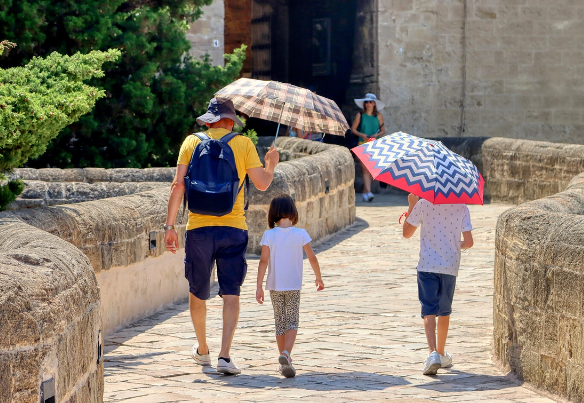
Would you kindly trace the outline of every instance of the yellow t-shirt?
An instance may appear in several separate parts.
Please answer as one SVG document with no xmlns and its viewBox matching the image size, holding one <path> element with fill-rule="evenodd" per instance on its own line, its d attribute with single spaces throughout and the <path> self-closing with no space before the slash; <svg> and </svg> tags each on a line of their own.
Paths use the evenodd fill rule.
<svg viewBox="0 0 584 403">
<path fill-rule="evenodd" d="M 232 213 L 219 217 L 214 216 L 195 214 L 190 211 L 187 226 L 187 230 L 203 227 L 216 226 L 227 226 L 247 230 L 244 212 L 244 186 L 237 197 Z M 233 150 L 236 166 L 240 180 L 240 186 L 244 182 L 247 170 L 249 169 L 263 166 L 260 160 L 256 149 L 251 140 L 244 136 L 239 135 L 229 141 L 229 145 Z M 184 141 L 181 147 L 178 159 L 178 164 L 188 166 L 190 162 L 194 150 L 200 141 L 198 137 L 194 135 L 189 135 Z M 229 129 L 211 128 L 205 132 L 210 138 L 219 139 L 229 133 Z"/>
</svg>

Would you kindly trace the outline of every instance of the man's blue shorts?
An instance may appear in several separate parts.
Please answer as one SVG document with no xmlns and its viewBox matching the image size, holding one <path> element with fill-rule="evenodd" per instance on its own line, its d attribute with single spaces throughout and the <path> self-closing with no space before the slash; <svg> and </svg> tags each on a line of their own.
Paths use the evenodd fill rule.
<svg viewBox="0 0 584 403">
<path fill-rule="evenodd" d="M 232 227 L 220 226 L 198 228 L 187 231 L 185 237 L 185 276 L 188 280 L 190 293 L 202 300 L 210 299 L 210 283 L 212 271 L 215 261 L 217 266 L 217 275 L 219 286 L 219 295 L 240 295 L 240 288 L 244 281 L 247 271 L 247 265 L 245 257 L 248 241 L 248 231 Z"/>
<path fill-rule="evenodd" d="M 456 284 L 456 276 L 439 273 L 423 272 L 418 271 L 417 276 L 419 298 L 421 305 L 421 316 L 431 315 L 442 316 L 449 316 L 453 312 L 451 308 Z"/>
</svg>

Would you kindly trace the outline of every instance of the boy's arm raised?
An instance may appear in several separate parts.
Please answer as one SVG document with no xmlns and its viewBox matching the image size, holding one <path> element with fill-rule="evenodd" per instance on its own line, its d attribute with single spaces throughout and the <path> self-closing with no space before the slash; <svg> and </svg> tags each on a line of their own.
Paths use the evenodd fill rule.
<svg viewBox="0 0 584 403">
<path fill-rule="evenodd" d="M 463 239 L 461 242 L 461 249 L 463 250 L 470 249 L 474 244 L 472 233 L 471 231 L 464 231 L 466 232 L 462 232 Z"/>
<path fill-rule="evenodd" d="M 258 267 L 257 287 L 256 292 L 256 299 L 258 303 L 263 304 L 264 300 L 264 294 L 263 285 L 265 273 L 267 268 L 270 255 L 270 250 L 268 246 L 262 244 L 262 251 Z"/>
<path fill-rule="evenodd" d="M 419 200 L 419 197 L 415 195 L 410 193 L 408 196 L 408 202 L 409 206 L 406 218 L 403 225 L 403 234 L 404 238 L 408 239 L 412 237 L 416 231 L 417 227 L 408 223 L 407 219 L 411 214 L 415 206 Z"/>
<path fill-rule="evenodd" d="M 317 287 L 317 291 L 320 291 L 324 289 L 324 284 L 321 275 L 320 267 L 317 259 L 311 247 L 310 243 L 306 243 L 303 248 L 305 252 L 313 270 L 315 274 L 316 278 L 315 282 Z"/>
</svg>

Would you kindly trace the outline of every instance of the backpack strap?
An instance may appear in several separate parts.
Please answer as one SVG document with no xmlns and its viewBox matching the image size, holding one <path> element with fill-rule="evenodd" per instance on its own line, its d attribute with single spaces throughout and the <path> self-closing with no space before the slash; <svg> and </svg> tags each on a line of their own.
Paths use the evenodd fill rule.
<svg viewBox="0 0 584 403">
<path fill-rule="evenodd" d="M 244 210 L 247 211 L 249 206 L 249 177 L 246 172 L 245 180 L 240 186 L 238 190 L 238 194 L 241 191 L 245 183 L 245 189 L 244 198 L 245 202 L 244 206 Z"/>
<path fill-rule="evenodd" d="M 238 135 L 242 134 L 240 133 L 234 132 L 230 132 L 222 137 L 220 140 L 222 143 L 226 144 Z"/>
<path fill-rule="evenodd" d="M 202 141 L 208 140 L 211 138 L 208 135 L 203 132 L 194 133 L 194 135 L 197 137 Z"/>
<path fill-rule="evenodd" d="M 202 132 L 197 132 L 199 133 L 193 133 L 201 142 L 206 140 L 210 140 L 211 139 L 206 133 Z M 192 162 L 194 155 L 195 155 L 196 147 L 195 148 L 191 156 L 191 160 L 189 162 L 188 168 L 185 177 L 190 177 Z M 186 211 L 187 199 L 187 192 L 186 190 L 183 196 L 183 218 Z"/>
<path fill-rule="evenodd" d="M 246 172 L 245 179 L 240 186 L 238 190 L 238 194 L 242 189 L 245 184 L 245 190 L 244 197 L 245 201 L 244 210 L 247 211 L 249 206 L 249 177 Z M 225 144 L 226 144 L 234 138 L 239 135 L 241 135 L 241 133 L 233 132 L 227 134 L 219 140 Z"/>
</svg>

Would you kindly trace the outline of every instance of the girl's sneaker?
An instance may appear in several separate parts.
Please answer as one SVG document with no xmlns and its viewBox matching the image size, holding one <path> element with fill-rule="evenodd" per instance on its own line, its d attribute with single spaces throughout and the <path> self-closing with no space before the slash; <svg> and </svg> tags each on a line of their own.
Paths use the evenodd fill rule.
<svg viewBox="0 0 584 403">
<path fill-rule="evenodd" d="M 197 346 L 193 345 L 191 351 L 191 355 L 194 360 L 200 365 L 205 366 L 209 366 L 211 365 L 210 352 L 206 354 L 199 354 Z"/>
<path fill-rule="evenodd" d="M 374 198 L 374 194 L 370 192 L 367 195 L 369 200 L 367 201 L 372 202 Z"/>
<path fill-rule="evenodd" d="M 440 355 L 441 367 L 442 368 L 448 368 L 452 367 L 452 357 L 449 353 L 445 352 L 444 355 Z"/>
<path fill-rule="evenodd" d="M 362 196 L 364 202 L 369 202 L 369 198 L 368 193 L 363 193 Z"/>
<path fill-rule="evenodd" d="M 296 372 L 293 366 L 292 365 L 292 361 L 290 357 L 288 352 L 286 350 L 284 351 L 283 351 L 279 358 L 279 362 L 281 366 L 281 374 L 287 378 L 290 378 L 295 376 Z"/>
</svg>

